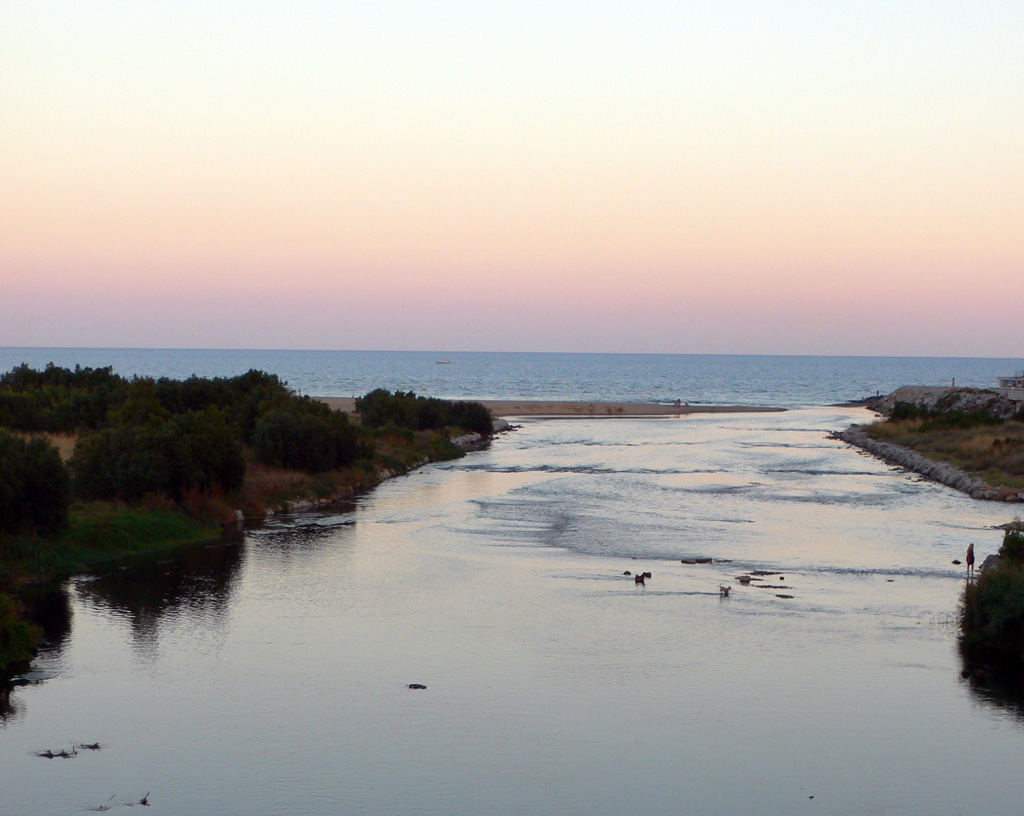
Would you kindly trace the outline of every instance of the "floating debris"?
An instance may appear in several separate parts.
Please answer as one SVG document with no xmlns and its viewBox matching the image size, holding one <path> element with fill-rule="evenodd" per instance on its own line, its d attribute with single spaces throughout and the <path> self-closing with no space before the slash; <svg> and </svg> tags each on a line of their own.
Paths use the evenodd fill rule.
<svg viewBox="0 0 1024 816">
<path fill-rule="evenodd" d="M 70 751 L 63 749 L 57 753 L 49 749 L 45 751 L 35 753 L 36 756 L 49 759 L 60 758 L 73 758 L 77 756 L 77 751 L 73 746 Z"/>
<path fill-rule="evenodd" d="M 412 683 L 408 684 L 407 688 L 415 690 L 423 690 L 428 689 L 426 685 L 418 683 Z"/>
<path fill-rule="evenodd" d="M 783 599 L 793 599 L 795 596 L 787 594 L 776 594 L 776 597 Z"/>
</svg>

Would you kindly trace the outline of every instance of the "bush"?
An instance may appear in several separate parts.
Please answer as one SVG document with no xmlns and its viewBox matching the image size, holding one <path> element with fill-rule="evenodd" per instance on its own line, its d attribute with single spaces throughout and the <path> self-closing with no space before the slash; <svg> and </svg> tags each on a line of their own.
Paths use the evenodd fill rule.
<svg viewBox="0 0 1024 816">
<path fill-rule="evenodd" d="M 0 425 L 23 431 L 67 432 L 83 428 L 99 428 L 105 423 L 110 410 L 122 402 L 127 381 L 113 373 L 111 368 L 91 369 L 78 366 L 73 370 L 56 367 L 51 363 L 42 371 L 35 370 L 24 364 L 0 376 Z"/>
<path fill-rule="evenodd" d="M 348 421 L 347 416 L 310 401 L 303 401 L 287 407 L 273 409 L 262 416 L 256 424 L 253 439 L 253 447 L 258 461 L 263 464 L 314 473 L 319 473 L 347 466 L 361 458 L 368 458 L 373 454 L 367 443 L 360 442 L 357 431 Z"/>
<path fill-rule="evenodd" d="M 976 581 L 969 583 L 964 592 L 961 611 L 962 644 L 968 653 L 1019 667 L 1024 666 L 1024 532 L 1007 530 L 999 553 L 1002 559 L 999 565 L 982 573 Z"/>
<path fill-rule="evenodd" d="M 414 430 L 440 430 L 453 427 L 490 436 L 492 429 L 492 418 L 487 408 L 479 402 L 451 401 L 417 396 L 414 392 L 390 392 L 385 389 L 377 389 L 356 400 L 356 408 L 364 425 L 375 428 L 392 424 L 398 427 Z"/>
<path fill-rule="evenodd" d="M 60 368 L 50 364 L 42 372 L 23 365 L 0 375 L 0 425 L 23 431 L 67 432 L 98 429 L 114 425 L 164 420 L 169 417 L 202 411 L 208 408 L 220 408 L 234 418 L 246 441 L 251 439 L 258 417 L 267 410 L 296 399 L 277 376 L 254 370 L 233 378 L 202 378 L 194 376 L 184 381 L 138 377 L 129 380 L 113 373 L 111 368 Z"/>
<path fill-rule="evenodd" d="M 240 486 L 244 478 L 245 464 L 238 433 L 218 409 L 209 409 L 176 417 L 169 421 L 107 428 L 78 441 L 72 461 L 76 494 L 87 499 L 115 499 L 135 501 L 150 493 L 167 495 L 179 502 L 187 491 L 219 488 L 228 491 Z"/>
<path fill-rule="evenodd" d="M 986 571 L 965 590 L 961 616 L 961 628 L 964 645 L 968 650 L 990 655 L 1002 662 L 1016 662 L 1024 658 L 1024 569 L 1010 561 L 995 569 Z"/>
<path fill-rule="evenodd" d="M 27 441 L 0 428 L 0 533 L 18 534 L 53 533 L 67 527 L 70 493 L 69 476 L 57 450 L 47 440 L 38 438 Z"/>
<path fill-rule="evenodd" d="M 1004 539 L 998 554 L 1009 562 L 1019 565 L 1024 565 L 1024 532 L 1013 530 L 1009 530 L 1004 535 Z"/>
</svg>

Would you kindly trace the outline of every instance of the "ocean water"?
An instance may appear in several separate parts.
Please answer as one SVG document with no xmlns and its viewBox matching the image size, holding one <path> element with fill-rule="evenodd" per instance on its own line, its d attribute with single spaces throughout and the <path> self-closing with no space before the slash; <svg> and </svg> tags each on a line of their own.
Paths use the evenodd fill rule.
<svg viewBox="0 0 1024 816">
<path fill-rule="evenodd" d="M 53 678 L 14 690 L 0 707 L 0 814 L 77 814 L 102 807 L 125 808 L 149 792 L 150 813 L 301 814 L 682 814 L 1015 814 L 1023 797 L 1024 716 L 1019 700 L 991 683 L 963 680 L 954 623 L 965 574 L 954 563 L 973 541 L 981 558 L 998 547 L 1007 506 L 980 502 L 881 463 L 826 436 L 869 415 L 863 409 L 816 407 L 783 412 L 632 419 L 529 419 L 482 451 L 387 482 L 346 511 L 276 519 L 247 530 L 243 540 L 68 583 L 67 593 L 50 599 L 50 643 L 35 667 Z M 52 761 L 36 754 L 98 740 L 103 749 Z M 642 587 L 624 572 L 652 572 Z"/>
<path fill-rule="evenodd" d="M 254 368 L 277 374 L 299 392 L 315 396 L 359 396 L 379 386 L 445 398 L 673 402 L 678 399 L 692 403 L 798 406 L 826 405 L 890 391 L 901 385 L 958 385 L 974 387 L 995 387 L 998 377 L 1014 373 L 1024 365 L 1020 359 L 958 358 L 701 355 L 326 351 L 256 351 L 236 350 L 0 348 L 0 372 L 24 363 L 40 368 L 51 362 L 61 366 L 113 367 L 118 374 L 158 377 L 235 376 Z M 438 365 L 438 359 L 447 359 L 450 364 Z"/>
</svg>

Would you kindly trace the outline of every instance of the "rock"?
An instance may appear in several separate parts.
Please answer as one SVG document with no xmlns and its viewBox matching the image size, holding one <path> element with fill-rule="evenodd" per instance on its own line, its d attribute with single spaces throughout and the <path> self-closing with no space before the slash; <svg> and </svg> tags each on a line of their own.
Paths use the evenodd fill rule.
<svg viewBox="0 0 1024 816">
<path fill-rule="evenodd" d="M 419 683 L 412 683 L 408 684 L 407 688 L 414 690 L 423 690 L 427 689 L 427 686 Z"/>
<path fill-rule="evenodd" d="M 979 568 L 979 572 L 984 572 L 987 570 L 997 568 L 1001 561 L 1001 557 L 997 554 L 989 554 L 983 561 Z"/>
<path fill-rule="evenodd" d="M 954 565 L 960 565 L 963 563 L 958 559 L 953 559 L 951 563 Z"/>
<path fill-rule="evenodd" d="M 450 442 L 464 452 L 482 450 L 488 446 L 489 440 L 477 433 L 462 435 L 463 436 L 452 437 Z"/>
<path fill-rule="evenodd" d="M 506 419 L 495 419 L 492 423 L 492 433 L 501 433 L 511 430 L 511 425 Z"/>
<path fill-rule="evenodd" d="M 235 523 L 244 523 L 245 518 L 244 513 L 241 509 L 236 509 L 234 512 Z"/>
<path fill-rule="evenodd" d="M 936 462 L 912 450 L 870 438 L 864 433 L 863 426 L 853 425 L 838 435 L 842 440 L 871 454 L 887 462 L 920 474 L 940 483 L 965 493 L 976 499 L 992 500 L 997 498 L 1009 501 L 1018 500 L 1013 498 L 1005 498 L 1010 494 L 988 486 L 982 481 L 949 464 Z"/>
<path fill-rule="evenodd" d="M 869 408 L 889 417 L 896 403 L 906 403 L 937 412 L 985 410 L 1001 420 L 1010 419 L 1016 415 L 1018 408 L 1016 403 L 997 393 L 981 389 L 966 388 L 913 386 L 903 386 L 889 394 L 871 402 Z"/>
</svg>

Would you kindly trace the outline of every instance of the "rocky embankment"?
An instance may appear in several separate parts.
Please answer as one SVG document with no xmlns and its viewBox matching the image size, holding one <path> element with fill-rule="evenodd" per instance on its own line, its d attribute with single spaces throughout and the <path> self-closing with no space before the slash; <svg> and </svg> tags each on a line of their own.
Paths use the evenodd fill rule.
<svg viewBox="0 0 1024 816">
<path fill-rule="evenodd" d="M 984 410 L 1000 420 L 1010 419 L 1024 410 L 1024 403 L 1014 401 L 994 392 L 980 389 L 964 388 L 913 386 L 903 386 L 885 396 L 869 398 L 863 402 L 868 408 L 886 416 L 890 416 L 896 403 L 908 403 L 931 411 L 942 412 L 961 411 L 967 413 L 979 410 Z"/>
<path fill-rule="evenodd" d="M 920 474 L 925 477 L 966 493 L 975 499 L 1011 501 L 1024 501 L 1024 491 L 1011 488 L 989 486 L 983 481 L 950 464 L 930 459 L 908 448 L 871 438 L 864 431 L 864 426 L 854 425 L 834 437 L 862 449 L 887 462 Z"/>
<path fill-rule="evenodd" d="M 976 499 L 1006 501 L 1011 502 L 1024 501 L 1024 490 L 1008 487 L 994 487 L 950 464 L 931 459 L 911 449 L 867 436 L 864 425 L 853 425 L 832 437 L 857 447 L 889 463 L 920 474 L 925 477 L 965 493 Z M 896 403 L 907 403 L 938 412 L 985 410 L 1001 420 L 1009 419 L 1024 411 L 1024 403 L 1015 402 L 995 393 L 978 389 L 913 386 L 904 386 L 885 396 L 870 398 L 865 401 L 866 407 L 886 416 L 890 416 Z"/>
</svg>

